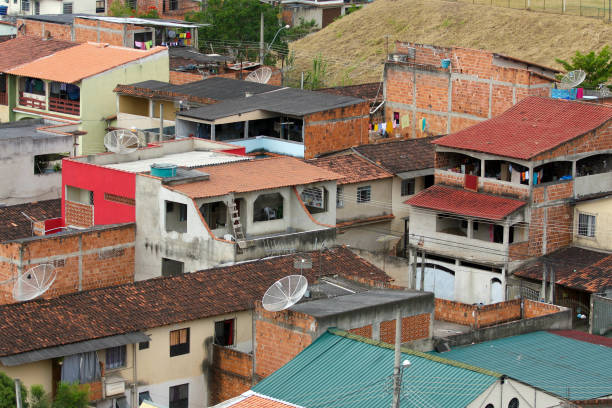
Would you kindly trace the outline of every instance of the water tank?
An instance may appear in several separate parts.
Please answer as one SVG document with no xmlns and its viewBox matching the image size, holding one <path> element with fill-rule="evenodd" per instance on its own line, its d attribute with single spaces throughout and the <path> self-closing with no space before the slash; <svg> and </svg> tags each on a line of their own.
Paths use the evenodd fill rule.
<svg viewBox="0 0 612 408">
<path fill-rule="evenodd" d="M 0 15 L 7 15 L 8 6 L 6 6 L 0 5 Z"/>
<path fill-rule="evenodd" d="M 177 165 L 171 164 L 151 164 L 151 175 L 156 177 L 167 178 L 176 176 Z"/>
</svg>

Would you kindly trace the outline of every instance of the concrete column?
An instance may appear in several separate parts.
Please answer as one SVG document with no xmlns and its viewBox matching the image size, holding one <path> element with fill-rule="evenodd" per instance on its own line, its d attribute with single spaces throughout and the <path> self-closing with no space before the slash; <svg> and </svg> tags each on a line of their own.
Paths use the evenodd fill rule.
<svg viewBox="0 0 612 408">
<path fill-rule="evenodd" d="M 211 124 L 211 140 L 214 141 L 216 140 L 215 135 L 215 124 Z"/>
<path fill-rule="evenodd" d="M 473 223 L 474 223 L 473 219 L 468 219 L 467 222 L 468 223 L 467 228 L 467 238 L 469 239 L 473 239 Z"/>
<path fill-rule="evenodd" d="M 154 102 L 153 100 L 149 100 L 149 117 L 152 118 L 154 117 Z"/>
<path fill-rule="evenodd" d="M 573 161 L 572 162 L 572 179 L 575 179 L 577 174 L 577 161 L 575 160 Z"/>
<path fill-rule="evenodd" d="M 531 164 L 531 166 L 529 166 L 529 174 L 528 183 L 529 187 L 532 187 L 533 185 L 533 174 L 534 168 Z"/>
<path fill-rule="evenodd" d="M 425 269 L 426 259 L 426 255 L 425 251 L 422 251 L 421 254 L 421 268 L 420 287 L 420 291 L 424 291 Z"/>
<path fill-rule="evenodd" d="M 248 138 L 249 128 L 249 122 L 248 120 L 244 122 L 244 138 L 246 139 Z"/>
<path fill-rule="evenodd" d="M 486 161 L 485 159 L 481 159 L 481 166 L 480 173 L 480 177 L 485 177 L 485 165 Z"/>
<path fill-rule="evenodd" d="M 507 224 L 506 223 L 503 227 L 503 244 L 507 246 L 509 244 L 510 226 Z"/>
<path fill-rule="evenodd" d="M 410 288 L 412 289 L 416 289 L 417 264 L 417 260 L 418 254 L 417 248 L 416 247 L 411 249 L 412 255 L 412 271 L 410 281 Z"/>
</svg>

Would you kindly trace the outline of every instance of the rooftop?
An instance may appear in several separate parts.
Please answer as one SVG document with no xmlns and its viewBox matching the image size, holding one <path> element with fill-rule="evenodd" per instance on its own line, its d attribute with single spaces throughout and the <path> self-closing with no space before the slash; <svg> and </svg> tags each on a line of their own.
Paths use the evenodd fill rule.
<svg viewBox="0 0 612 408">
<path fill-rule="evenodd" d="M 349 96 L 364 99 L 373 102 L 382 102 L 383 98 L 383 90 L 382 83 L 378 82 L 374 82 L 372 83 L 360 84 L 356 85 L 340 86 L 330 88 L 318 89 L 319 92 L 324 92 L 339 95 Z"/>
<path fill-rule="evenodd" d="M 130 48 L 120 47 L 99 43 L 83 43 L 67 49 L 61 50 L 47 56 L 6 71 L 13 75 L 24 76 L 66 83 L 73 83 L 128 63 L 136 61 L 156 54 L 167 53 L 167 47 L 155 47 L 149 50 L 139 50 Z"/>
<path fill-rule="evenodd" d="M 57 24 L 72 25 L 75 18 L 80 18 L 97 20 L 107 22 L 125 24 L 130 24 L 148 26 L 157 26 L 180 27 L 188 28 L 202 26 L 206 24 L 189 23 L 181 20 L 163 19 L 150 19 L 134 17 L 118 17 L 102 16 L 90 14 L 46 14 L 44 15 L 31 15 L 19 16 L 19 18 L 53 23 Z"/>
<path fill-rule="evenodd" d="M 332 156 L 308 160 L 307 162 L 321 168 L 329 170 L 344 176 L 338 182 L 339 185 L 348 184 L 388 178 L 394 176 L 376 165 L 362 158 L 355 154 L 346 154 L 348 155 Z"/>
<path fill-rule="evenodd" d="M 393 372 L 394 351 L 392 345 L 374 341 L 339 330 L 330 329 L 288 363 L 253 387 L 257 393 L 311 408 L 333 407 L 338 408 L 386 408 L 391 405 L 392 393 L 388 392 L 389 380 Z M 499 374 L 451 361 L 444 358 L 402 348 L 401 360 L 408 359 L 412 365 L 402 373 L 402 405 L 413 407 L 465 407 L 498 380 Z"/>
<path fill-rule="evenodd" d="M 500 156 L 527 160 L 539 154 L 557 147 L 577 137 L 596 129 L 612 119 L 612 106 L 608 105 L 586 103 L 532 96 L 524 99 L 500 115 L 439 139 L 433 142 L 439 146 L 483 152 Z"/>
<path fill-rule="evenodd" d="M 612 254 L 573 246 L 563 248 L 544 256 L 539 257 L 521 266 L 520 268 L 513 272 L 515 276 L 541 281 L 542 279 L 543 264 L 547 262 L 554 270 L 556 283 L 566 287 L 596 293 L 608 287 L 612 287 Z"/>
<path fill-rule="evenodd" d="M 221 152 L 209 151 L 194 151 L 185 152 L 165 155 L 161 157 L 110 164 L 105 165 L 105 167 L 135 173 L 146 172 L 150 171 L 152 164 L 174 164 L 183 167 L 191 168 L 221 164 L 247 160 L 252 158 L 245 156 L 240 156 Z"/>
<path fill-rule="evenodd" d="M 249 390 L 239 396 L 216 405 L 211 408 L 230 408 L 228 407 L 237 408 L 302 408 L 297 405 L 292 404 L 262 395 L 253 392 Z"/>
<path fill-rule="evenodd" d="M 573 400 L 597 398 L 612 395 L 612 378 L 609 368 L 612 363 L 612 348 L 578 340 L 565 336 L 540 331 L 456 348 L 440 354 L 434 352 L 430 354 L 496 371 L 515 379 L 556 395 Z"/>
<path fill-rule="evenodd" d="M 44 40 L 39 37 L 27 36 L 19 36 L 19 37 L 0 43 L 0 55 L 3 55 L 0 59 L 0 72 L 5 72 L 11 69 L 38 59 L 55 53 L 59 51 L 79 45 L 80 44 L 71 42 L 52 39 Z"/>
<path fill-rule="evenodd" d="M 501 220 L 514 212 L 526 204 L 526 202 L 492 195 L 469 191 L 441 185 L 434 185 L 410 198 L 405 203 L 413 206 L 462 215 L 492 220 Z"/>
<path fill-rule="evenodd" d="M 243 161 L 207 167 L 200 170 L 210 175 L 209 180 L 183 184 L 178 186 L 168 187 L 192 198 L 200 198 L 220 196 L 231 193 L 247 192 L 301 185 L 325 181 L 337 180 L 341 178 L 338 174 L 325 170 L 291 157 L 274 157 L 257 160 Z"/>
<path fill-rule="evenodd" d="M 33 236 L 32 222 L 21 213 L 25 213 L 29 217 L 37 221 L 61 217 L 61 199 L 48 200 L 8 206 L 0 207 L 0 242 L 10 241 Z"/>
<path fill-rule="evenodd" d="M 50 131 L 54 126 L 41 119 L 24 119 L 19 121 L 0 124 L 0 140 L 4 140 L 28 138 L 38 140 L 62 137 L 72 137 L 70 134 Z M 49 131 L 44 129 L 49 126 Z"/>
<path fill-rule="evenodd" d="M 215 63 L 224 63 L 232 59 L 231 58 L 218 54 L 204 54 L 191 47 L 185 47 L 175 46 L 169 48 L 169 54 L 171 58 L 176 58 L 189 60 L 195 62 L 204 64 Z"/>
<path fill-rule="evenodd" d="M 378 164 L 390 172 L 396 174 L 412 171 L 430 169 L 434 169 L 434 161 L 435 147 L 431 142 L 439 138 L 436 136 L 423 138 L 402 140 L 357 146 L 352 149 L 372 161 Z"/>
<path fill-rule="evenodd" d="M 271 284 L 294 270 L 295 255 L 287 255 L 248 262 L 165 278 L 159 278 L 75 293 L 51 299 L 38 299 L 21 303 L 0 306 L 0 357 L 13 355 L 30 351 L 139 331 L 156 327 L 251 309 L 255 301 L 260 299 Z M 335 275 L 388 283 L 389 279 L 381 270 L 344 248 L 335 248 L 324 252 L 316 251 L 310 253 L 314 268 L 303 270 L 303 274 L 311 284 L 320 276 Z"/>
</svg>

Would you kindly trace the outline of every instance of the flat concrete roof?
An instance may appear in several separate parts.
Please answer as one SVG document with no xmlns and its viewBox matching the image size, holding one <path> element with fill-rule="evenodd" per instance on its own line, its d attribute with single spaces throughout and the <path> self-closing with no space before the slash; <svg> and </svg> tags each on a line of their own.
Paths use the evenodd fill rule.
<svg viewBox="0 0 612 408">
<path fill-rule="evenodd" d="M 221 164 L 239 161 L 249 160 L 252 158 L 245 156 L 239 156 L 220 152 L 206 151 L 190 151 L 186 152 L 165 155 L 161 157 L 118 163 L 103 165 L 105 167 L 135 173 L 146 172 L 150 170 L 152 164 L 172 164 L 183 167 L 198 167 Z"/>
<path fill-rule="evenodd" d="M 290 310 L 306 314 L 318 318 L 322 318 L 384 305 L 398 303 L 418 298 L 431 296 L 430 292 L 424 292 L 401 290 L 386 290 L 376 289 L 358 293 L 330 298 L 311 301 L 300 303 L 291 307 Z"/>
</svg>

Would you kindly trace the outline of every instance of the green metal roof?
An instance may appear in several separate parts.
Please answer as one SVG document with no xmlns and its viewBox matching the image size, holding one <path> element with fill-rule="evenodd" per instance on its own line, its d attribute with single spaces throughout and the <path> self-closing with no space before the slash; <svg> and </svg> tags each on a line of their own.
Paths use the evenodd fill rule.
<svg viewBox="0 0 612 408">
<path fill-rule="evenodd" d="M 457 348 L 442 354 L 432 352 L 430 354 L 497 371 L 507 376 L 570 400 L 585 400 L 612 395 L 612 348 L 541 331 Z"/>
<path fill-rule="evenodd" d="M 392 401 L 392 380 L 394 356 L 393 346 L 354 335 L 338 330 L 330 329 L 288 363 L 258 384 L 253 388 L 255 392 L 309 408 L 340 408 L 388 408 Z M 402 348 L 402 361 L 408 359 L 412 364 L 403 371 L 401 407 L 438 407 L 452 408 L 466 406 L 499 379 L 500 374 L 442 358 Z"/>
</svg>

